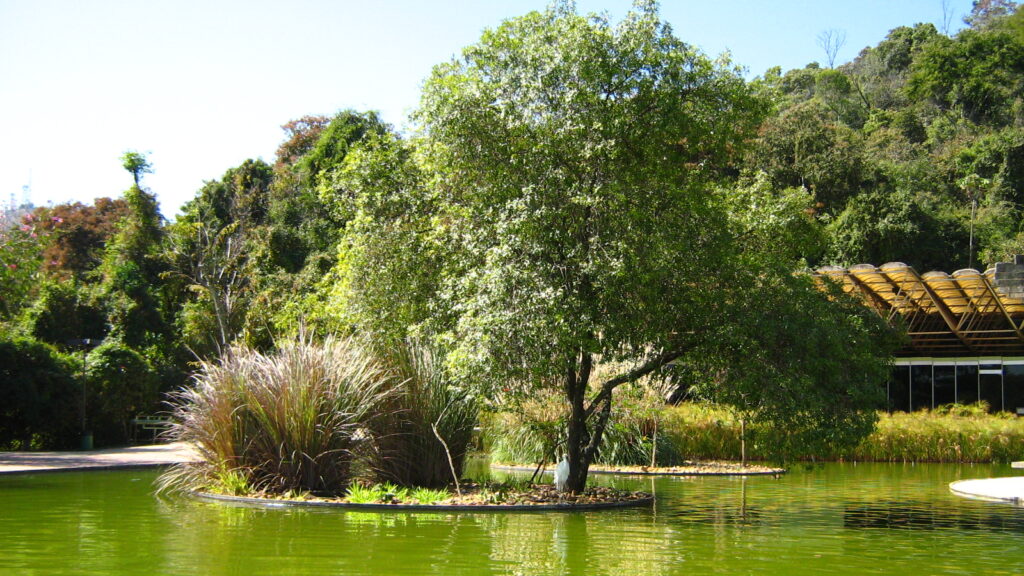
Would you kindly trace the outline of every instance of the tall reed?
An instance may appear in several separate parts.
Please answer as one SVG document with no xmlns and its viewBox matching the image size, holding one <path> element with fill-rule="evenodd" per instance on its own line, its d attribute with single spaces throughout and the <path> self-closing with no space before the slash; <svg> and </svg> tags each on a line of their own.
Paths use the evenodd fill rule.
<svg viewBox="0 0 1024 576">
<path fill-rule="evenodd" d="M 200 462 L 177 469 L 164 478 L 165 485 L 276 493 L 294 491 L 341 492 L 352 480 L 352 464 L 358 455 L 366 452 L 372 437 L 367 432 L 368 424 L 392 392 L 393 376 L 354 340 L 329 337 L 320 345 L 304 338 L 286 344 L 269 356 L 246 348 L 233 348 L 217 362 L 203 362 L 192 386 L 175 396 L 173 403 L 176 419 L 170 433 L 171 439 L 192 443 L 202 456 Z"/>
<path fill-rule="evenodd" d="M 436 488 L 443 487 L 460 478 L 471 438 L 478 418 L 479 404 L 466 389 L 458 387 L 450 375 L 439 352 L 423 342 L 408 341 L 381 353 L 395 377 L 390 394 L 378 416 L 369 422 L 376 440 L 376 457 L 372 464 L 379 479 L 405 486 Z"/>
<path fill-rule="evenodd" d="M 909 413 L 895 413 L 882 417 L 874 433 L 861 445 L 845 454 L 836 455 L 849 460 L 903 462 L 944 462 L 953 463 L 986 462 L 1001 463 L 1024 459 L 1024 420 L 1008 413 L 988 414 L 983 411 L 959 408 Z"/>
<path fill-rule="evenodd" d="M 809 450 L 797 451 L 792 459 L 827 461 L 847 460 L 854 461 L 965 463 L 1002 462 L 1024 459 L 1024 419 L 1007 413 L 989 414 L 983 406 L 950 406 L 931 411 L 881 413 L 875 430 L 856 447 L 824 453 Z M 737 419 L 727 410 L 696 404 L 665 408 L 665 431 L 681 456 L 696 460 L 735 460 L 739 458 L 740 425 Z M 748 451 L 754 460 L 772 460 L 772 446 L 780 440 L 775 432 L 753 425 L 748 428 Z"/>
</svg>

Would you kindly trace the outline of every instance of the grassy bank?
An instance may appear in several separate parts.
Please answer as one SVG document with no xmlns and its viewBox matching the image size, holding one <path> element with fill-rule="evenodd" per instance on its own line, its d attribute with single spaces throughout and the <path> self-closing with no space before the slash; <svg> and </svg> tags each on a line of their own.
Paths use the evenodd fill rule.
<svg viewBox="0 0 1024 576">
<path fill-rule="evenodd" d="M 1024 459 L 1024 419 L 1008 413 L 989 414 L 976 410 L 962 409 L 886 414 L 882 415 L 875 432 L 860 446 L 844 455 L 845 459 L 861 461 L 980 463 L 990 462 L 1001 463 Z"/>
<path fill-rule="evenodd" d="M 808 460 L 831 461 L 837 460 L 895 462 L 998 463 L 1024 459 L 1024 419 L 1007 413 L 989 414 L 980 408 L 971 406 L 943 408 L 912 413 L 880 413 L 875 431 L 857 447 L 825 454 L 801 454 L 800 458 Z M 740 423 L 728 412 L 700 406 L 680 406 L 666 409 L 664 430 L 678 453 L 694 459 L 739 459 Z M 778 440 L 755 426 L 749 426 L 747 439 L 748 453 L 752 459 L 772 459 L 768 447 Z"/>
<path fill-rule="evenodd" d="M 1007 413 L 991 414 L 976 406 L 956 406 L 912 413 L 880 413 L 876 430 L 857 447 L 828 453 L 797 453 L 796 459 L 823 461 L 937 462 L 952 463 L 1001 463 L 1024 459 L 1024 419 Z M 660 466 L 678 465 L 687 460 L 740 460 L 740 421 L 729 411 L 703 405 L 686 404 L 654 410 L 622 411 L 612 433 L 611 449 L 602 454 L 598 461 L 610 464 L 651 464 L 653 438 L 657 438 L 656 464 Z M 527 419 L 494 415 L 489 420 L 491 457 L 497 461 L 535 462 L 546 442 L 537 435 L 541 429 L 552 435 L 552 423 L 540 425 Z M 748 459 L 772 461 L 772 447 L 778 444 L 779 438 L 755 425 L 748 425 L 746 436 Z"/>
</svg>

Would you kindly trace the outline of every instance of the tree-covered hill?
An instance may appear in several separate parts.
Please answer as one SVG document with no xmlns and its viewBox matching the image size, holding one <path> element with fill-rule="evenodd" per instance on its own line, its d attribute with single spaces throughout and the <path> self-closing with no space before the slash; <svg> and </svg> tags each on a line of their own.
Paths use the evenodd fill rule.
<svg viewBox="0 0 1024 576">
<path fill-rule="evenodd" d="M 965 29 L 949 38 L 927 23 L 894 29 L 875 46 L 866 48 L 852 61 L 830 70 L 817 64 L 785 72 L 775 68 L 757 81 L 777 106 L 765 123 L 743 166 L 746 172 L 764 171 L 776 187 L 800 186 L 814 194 L 817 219 L 825 229 L 827 240 L 818 253 L 806 255 L 811 263 L 851 264 L 902 261 L 924 270 L 988 266 L 1024 249 L 1020 226 L 1021 204 L 1024 200 L 1024 12 L 1007 2 L 976 2 Z"/>
</svg>

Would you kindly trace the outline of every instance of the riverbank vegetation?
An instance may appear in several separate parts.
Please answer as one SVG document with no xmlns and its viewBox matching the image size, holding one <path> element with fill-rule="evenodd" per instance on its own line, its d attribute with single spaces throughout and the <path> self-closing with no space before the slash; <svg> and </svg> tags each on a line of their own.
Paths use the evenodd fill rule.
<svg viewBox="0 0 1024 576">
<path fill-rule="evenodd" d="M 831 455 L 826 459 L 842 459 L 858 461 L 903 462 L 994 463 L 1006 463 L 1024 459 L 1024 419 L 1009 413 L 989 414 L 986 407 L 946 406 L 936 410 L 911 413 L 895 413 L 882 416 L 875 431 L 860 445 L 854 449 Z"/>
<path fill-rule="evenodd" d="M 911 413 L 879 413 L 874 431 L 856 445 L 830 450 L 810 449 L 783 442 L 784 431 L 774 431 L 756 423 L 743 426 L 736 411 L 703 404 L 685 403 L 677 406 L 647 407 L 637 410 L 625 407 L 614 415 L 612 429 L 626 431 L 622 439 L 630 444 L 630 451 L 610 450 L 601 454 L 597 461 L 602 464 L 669 467 L 704 461 L 740 461 L 745 431 L 746 456 L 751 460 L 763 462 L 834 461 L 882 462 L 996 463 L 1006 463 L 1024 459 L 1024 419 L 1008 413 L 990 413 L 985 405 L 958 406 L 952 405 Z M 494 462 L 534 463 L 551 458 L 544 453 L 553 436 L 542 431 L 553 422 L 535 415 L 528 420 L 508 412 L 491 416 L 485 423 L 485 443 Z M 793 446 L 793 451 L 780 451 L 784 446 Z M 656 442 L 658 450 L 652 455 L 651 448 Z M 537 420 L 546 423 L 538 427 Z"/>
<path fill-rule="evenodd" d="M 378 450 L 375 468 L 382 481 L 437 487 L 455 472 L 477 407 L 512 414 L 551 410 L 554 422 L 528 431 L 512 416 L 493 415 L 495 451 L 570 462 L 569 489 L 582 490 L 590 464 L 606 457 L 636 463 L 734 451 L 731 436 L 716 436 L 709 415 L 705 433 L 673 437 L 674 411 L 643 417 L 629 386 L 644 380 L 730 409 L 729 418 L 749 427 L 739 457 L 846 455 L 875 429 L 878 395 L 899 336 L 859 302 L 800 273 L 819 265 L 900 260 L 923 269 L 987 265 L 1024 249 L 1019 225 L 1024 194 L 1024 66 L 1023 11 L 1007 3 L 977 3 L 968 28 L 950 37 L 927 25 L 898 28 L 847 64 L 770 71 L 750 81 L 728 58 L 711 58 L 675 36 L 650 1 L 640 1 L 622 21 L 578 14 L 569 2 L 502 23 L 426 79 L 413 134 L 402 134 L 372 112 L 348 111 L 290 121 L 274 161 L 248 160 L 203 185 L 172 221 L 165 220 L 144 180 L 155 167 L 135 151 L 121 158 L 132 184 L 119 198 L 8 213 L 0 230 L 0 351 L 12 358 L 1 367 L 6 409 L 0 447 L 28 449 L 72 446 L 88 431 L 101 446 L 128 442 L 131 416 L 164 410 L 167 395 L 208 406 L 213 422 L 232 435 L 238 425 L 263 427 L 262 440 L 243 448 L 194 422 L 194 438 L 205 438 L 212 462 L 233 463 L 203 475 L 275 490 L 314 489 L 322 479 L 344 486 L 349 462 L 320 465 L 320 454 Z M 379 416 L 366 422 L 316 447 L 298 420 L 274 422 L 272 408 L 290 395 L 289 355 L 314 344 L 298 334 L 359 338 L 388 377 L 418 392 L 382 395 Z M 309 415 L 344 402 L 324 391 L 325 399 L 295 398 Z M 404 358 L 396 350 L 409 341 L 426 343 L 429 356 Z M 245 394 L 227 384 L 243 376 L 262 383 Z M 473 392 L 463 400 L 444 395 L 454 390 Z M 285 481 L 272 475 L 286 469 L 296 473 Z"/>
</svg>

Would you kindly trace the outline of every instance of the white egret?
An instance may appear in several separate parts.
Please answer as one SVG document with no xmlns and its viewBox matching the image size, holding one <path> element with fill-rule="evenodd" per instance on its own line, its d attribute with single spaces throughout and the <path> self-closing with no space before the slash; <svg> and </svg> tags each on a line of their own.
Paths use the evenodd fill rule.
<svg viewBox="0 0 1024 576">
<path fill-rule="evenodd" d="M 559 492 L 564 492 L 566 489 L 569 477 L 569 463 L 566 456 L 557 464 L 554 473 L 554 478 L 556 487 Z"/>
</svg>

